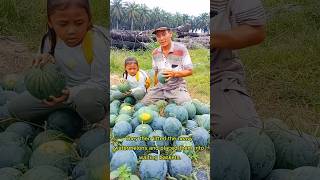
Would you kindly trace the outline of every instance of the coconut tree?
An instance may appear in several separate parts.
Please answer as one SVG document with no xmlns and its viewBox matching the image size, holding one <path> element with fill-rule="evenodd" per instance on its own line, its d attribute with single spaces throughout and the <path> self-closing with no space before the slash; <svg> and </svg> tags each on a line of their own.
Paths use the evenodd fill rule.
<svg viewBox="0 0 320 180">
<path fill-rule="evenodd" d="M 138 19 L 139 13 L 138 8 L 139 10 L 139 8 L 138 4 L 137 4 L 133 2 L 132 3 L 128 2 L 126 3 L 127 15 L 128 19 L 131 23 L 132 24 L 130 26 L 132 31 L 134 28 L 134 22 Z"/>
<path fill-rule="evenodd" d="M 111 5 L 110 9 L 112 18 L 116 21 L 116 28 L 118 31 L 119 27 L 119 23 L 122 18 L 123 18 L 124 10 L 122 2 L 122 0 L 113 0 L 111 4 Z"/>
</svg>

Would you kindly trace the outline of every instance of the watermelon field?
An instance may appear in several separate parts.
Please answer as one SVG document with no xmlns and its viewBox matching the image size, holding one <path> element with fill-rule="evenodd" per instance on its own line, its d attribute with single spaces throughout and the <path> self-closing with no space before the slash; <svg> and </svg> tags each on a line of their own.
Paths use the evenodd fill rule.
<svg viewBox="0 0 320 180">
<path fill-rule="evenodd" d="M 194 66 L 193 75 L 187 78 L 188 90 L 193 98 L 193 102 L 187 102 L 181 105 L 177 105 L 171 102 L 160 100 L 151 105 L 145 106 L 138 101 L 144 97 L 144 92 L 135 92 L 128 96 L 122 94 L 131 89 L 129 83 L 121 83 L 119 80 L 124 70 L 124 61 L 126 57 L 132 56 L 137 58 L 140 68 L 144 70 L 152 77 L 154 72 L 151 69 L 151 49 L 144 51 L 136 51 L 113 49 L 111 51 L 110 65 L 111 75 L 110 109 L 111 145 L 110 149 L 111 153 L 110 162 L 111 173 L 110 178 L 113 179 L 129 176 L 134 179 L 209 179 L 210 169 L 210 151 L 209 147 L 210 137 L 210 110 L 209 101 L 210 97 L 209 76 L 209 71 L 210 65 L 208 49 L 195 49 L 189 50 Z"/>
</svg>

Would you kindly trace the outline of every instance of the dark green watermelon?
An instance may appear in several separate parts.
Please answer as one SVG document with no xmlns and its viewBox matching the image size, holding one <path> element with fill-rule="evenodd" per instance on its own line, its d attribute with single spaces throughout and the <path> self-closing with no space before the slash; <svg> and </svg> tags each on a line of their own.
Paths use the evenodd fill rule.
<svg viewBox="0 0 320 180">
<path fill-rule="evenodd" d="M 0 148 L 0 168 L 9 167 L 16 167 L 16 166 L 21 168 L 26 167 L 28 167 L 28 163 L 32 152 L 30 148 L 26 145 L 11 144 L 3 145 L 1 143 Z"/>
<path fill-rule="evenodd" d="M 57 167 L 44 165 L 45 166 L 40 166 L 34 167 L 30 169 L 24 174 L 21 176 L 20 180 L 67 180 L 69 179 L 67 174 Z"/>
<path fill-rule="evenodd" d="M 72 143 L 72 139 L 68 137 L 68 136 L 61 132 L 56 130 L 45 130 L 37 135 L 34 139 L 32 143 L 32 149 L 34 150 L 39 146 L 47 142 L 56 140 L 60 140 Z"/>
<path fill-rule="evenodd" d="M 42 144 L 34 150 L 31 156 L 29 163 L 29 167 L 31 168 L 44 165 L 54 166 L 62 170 L 67 173 L 72 171 L 72 169 L 74 165 L 80 158 L 74 146 L 70 143 L 60 140 L 56 140 L 54 141 L 50 141 L 46 143 Z"/>
<path fill-rule="evenodd" d="M 10 125 L 6 128 L 6 132 L 13 132 L 19 135 L 25 139 L 27 140 L 27 139 L 31 141 L 34 137 L 36 132 L 34 127 L 31 125 L 25 122 L 16 122 Z"/>
<path fill-rule="evenodd" d="M 1 168 L 0 171 L 0 179 L 3 180 L 19 180 L 19 178 L 22 174 L 22 172 L 14 168 L 8 167 L 4 167 L 6 168 Z"/>
<path fill-rule="evenodd" d="M 47 122 L 47 129 L 51 129 L 60 131 L 64 133 L 69 136 L 69 137 L 74 138 L 78 135 L 81 129 L 82 124 L 82 120 L 79 115 L 75 112 L 71 110 L 67 109 L 62 109 L 64 110 L 59 110 L 49 115 Z"/>
<path fill-rule="evenodd" d="M 96 147 L 107 142 L 107 130 L 103 128 L 96 128 L 89 131 L 88 131 L 81 136 L 79 140 L 78 147 L 77 146 L 80 155 L 83 157 L 85 157 L 89 155 Z"/>
</svg>

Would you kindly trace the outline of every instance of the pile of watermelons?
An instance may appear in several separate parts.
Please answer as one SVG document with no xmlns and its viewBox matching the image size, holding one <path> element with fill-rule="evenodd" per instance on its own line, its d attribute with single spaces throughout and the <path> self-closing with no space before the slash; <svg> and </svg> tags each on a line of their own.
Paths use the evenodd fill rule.
<svg viewBox="0 0 320 180">
<path fill-rule="evenodd" d="M 319 180 L 320 178 L 319 158 L 320 146 L 318 139 L 313 136 L 300 131 L 301 130 L 292 130 L 281 120 L 274 118 L 265 119 L 263 128 L 259 128 L 249 127 L 237 129 L 232 132 L 223 140 L 220 139 L 211 141 L 211 146 L 213 149 L 213 162 L 216 162 L 212 165 L 213 177 L 214 180 L 234 179 L 249 180 Z"/>
<path fill-rule="evenodd" d="M 69 179 L 80 180 L 101 180 L 108 179 L 107 168 L 107 149 L 109 145 L 107 142 L 107 130 L 98 124 L 85 131 L 81 129 L 82 125 L 82 120 L 75 112 L 66 109 L 62 110 L 58 110 L 49 115 L 48 118 L 38 122 L 27 122 L 22 119 L 11 118 L 8 112 L 7 103 L 19 94 L 26 90 L 24 83 L 24 78 L 22 75 L 12 74 L 1 78 L 0 95 L 0 180 L 65 180 Z M 34 91 L 38 91 L 40 87 L 34 89 Z M 50 82 L 43 80 L 43 83 Z"/>
<path fill-rule="evenodd" d="M 151 180 L 152 179 L 183 179 L 194 178 L 196 175 L 192 158 L 201 146 L 204 149 L 209 148 L 210 138 L 209 129 L 210 131 L 210 106 L 195 99 L 191 101 L 178 105 L 172 102 L 168 102 L 164 100 L 160 100 L 151 105 L 145 106 L 138 101 L 144 96 L 144 92 L 135 93 L 133 94 L 127 93 L 131 87 L 126 81 L 117 85 L 113 85 L 111 89 L 110 96 L 111 101 L 110 106 L 110 135 L 111 139 L 110 148 L 110 157 L 111 179 L 120 179 L 126 177 L 133 179 Z M 200 179 L 209 179 L 209 174 L 204 173 Z"/>
</svg>

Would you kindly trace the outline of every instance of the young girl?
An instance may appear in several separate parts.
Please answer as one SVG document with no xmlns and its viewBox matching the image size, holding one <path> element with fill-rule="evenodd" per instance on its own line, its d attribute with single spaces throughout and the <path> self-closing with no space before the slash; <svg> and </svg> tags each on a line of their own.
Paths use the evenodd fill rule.
<svg viewBox="0 0 320 180">
<path fill-rule="evenodd" d="M 139 70 L 139 65 L 137 60 L 133 57 L 129 57 L 125 59 L 125 65 L 124 63 L 125 71 L 123 74 L 123 79 L 125 79 L 129 81 L 131 87 L 134 87 L 130 90 L 131 92 L 129 93 L 134 93 L 136 90 L 141 89 L 143 89 L 145 93 L 149 87 L 151 82 L 149 77 L 146 72 L 140 69 Z"/>
<path fill-rule="evenodd" d="M 48 31 L 43 38 L 40 51 L 41 55 L 33 61 L 33 66 L 42 66 L 50 62 L 55 63 L 66 77 L 67 81 L 67 88 L 62 91 L 63 95 L 59 97 L 50 97 L 51 101 L 36 99 L 27 92 L 23 93 L 9 103 L 8 108 L 11 115 L 20 119 L 31 121 L 39 121 L 45 119 L 49 114 L 58 109 L 67 108 L 75 110 L 86 123 L 94 123 L 102 120 L 106 113 L 107 77 L 107 59 L 109 56 L 109 39 L 108 41 L 106 30 L 92 25 L 90 8 L 88 0 L 47 0 Z"/>
</svg>

